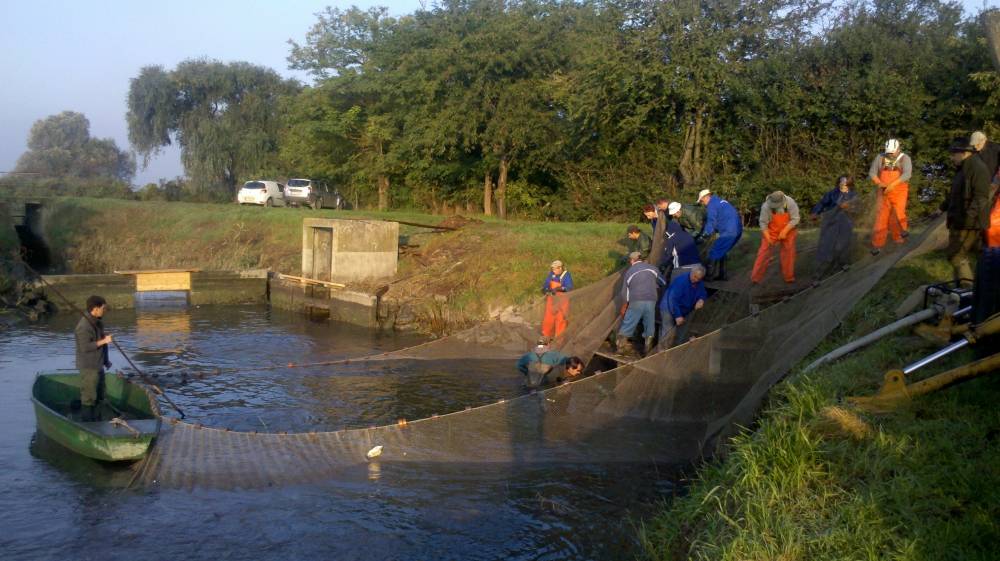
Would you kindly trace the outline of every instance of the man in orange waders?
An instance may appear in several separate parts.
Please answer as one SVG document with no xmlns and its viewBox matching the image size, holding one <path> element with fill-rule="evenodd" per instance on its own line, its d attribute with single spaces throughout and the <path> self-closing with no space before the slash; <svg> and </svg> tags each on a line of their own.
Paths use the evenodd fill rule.
<svg viewBox="0 0 1000 561">
<path fill-rule="evenodd" d="M 873 161 L 870 168 L 869 177 L 877 187 L 877 209 L 872 235 L 872 254 L 877 255 L 885 244 L 890 231 L 894 241 L 901 244 L 908 235 L 908 226 L 906 212 L 908 193 L 908 182 L 912 174 L 912 162 L 909 156 L 901 152 L 899 140 L 890 138 L 885 145 L 885 152 L 877 156 Z"/>
<path fill-rule="evenodd" d="M 542 325 L 542 335 L 550 340 L 560 337 L 568 325 L 569 305 L 569 298 L 566 292 L 573 289 L 573 282 L 570 273 L 564 269 L 562 261 L 557 260 L 552 262 L 550 271 L 542 285 L 542 291 L 546 296 L 546 303 Z"/>
<path fill-rule="evenodd" d="M 779 190 L 769 195 L 761 207 L 759 222 L 762 234 L 761 243 L 751 275 L 752 284 L 758 284 L 762 281 L 773 258 L 772 251 L 773 246 L 780 246 L 780 259 L 782 274 L 786 283 L 795 283 L 795 267 L 797 226 L 800 221 L 800 211 L 795 201 Z"/>
</svg>

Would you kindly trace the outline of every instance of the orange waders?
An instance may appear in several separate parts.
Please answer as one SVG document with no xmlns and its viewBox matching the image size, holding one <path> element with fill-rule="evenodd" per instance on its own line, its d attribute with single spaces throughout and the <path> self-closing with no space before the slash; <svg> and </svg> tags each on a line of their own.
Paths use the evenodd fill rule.
<svg viewBox="0 0 1000 561">
<path fill-rule="evenodd" d="M 780 260 L 783 277 L 787 283 L 795 282 L 795 265 L 797 228 L 790 229 L 784 240 L 779 240 L 778 236 L 790 222 L 790 214 L 786 211 L 781 213 L 773 213 L 767 229 L 774 242 L 769 242 L 766 237 L 762 236 L 761 243 L 751 274 L 751 282 L 756 283 L 761 282 L 773 258 L 771 250 L 773 245 L 780 245 Z"/>
<path fill-rule="evenodd" d="M 563 286 L 560 280 L 549 280 L 549 289 L 557 292 L 547 296 L 542 326 L 542 335 L 549 338 L 558 338 L 565 330 L 568 324 L 569 304 L 569 298 L 567 293 L 557 291 Z"/>
<path fill-rule="evenodd" d="M 891 192 L 887 193 L 879 186 L 877 201 L 877 211 L 872 234 L 872 244 L 874 248 L 880 248 L 885 245 L 888 232 L 891 231 L 893 240 L 897 243 L 903 243 L 902 233 L 908 230 L 906 207 L 908 195 L 908 183 L 904 182 L 895 186 Z M 883 165 L 879 172 L 879 180 L 884 184 L 888 184 L 894 181 L 902 175 L 901 167 Z"/>
<path fill-rule="evenodd" d="M 1000 248 L 1000 196 L 996 196 L 994 199 L 994 203 L 990 215 L 990 224 L 985 233 L 985 237 L 986 247 L 991 248 Z"/>
</svg>

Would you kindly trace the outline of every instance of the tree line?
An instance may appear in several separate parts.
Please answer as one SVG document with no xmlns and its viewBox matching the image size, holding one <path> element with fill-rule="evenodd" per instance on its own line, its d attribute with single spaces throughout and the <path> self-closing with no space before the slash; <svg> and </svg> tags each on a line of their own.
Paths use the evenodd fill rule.
<svg viewBox="0 0 1000 561">
<path fill-rule="evenodd" d="M 306 87 L 256 64 L 190 60 L 171 70 L 150 65 L 132 80 L 127 103 L 130 143 L 146 159 L 171 142 L 180 145 L 187 178 L 185 190 L 228 201 L 241 181 L 262 177 L 310 177 L 323 179 L 363 205 L 467 211 L 561 220 L 607 219 L 636 216 L 636 207 L 657 197 L 691 199 L 700 188 L 711 188 L 750 213 L 770 191 L 781 189 L 808 203 L 815 200 L 844 172 L 861 176 L 887 137 L 900 138 L 919 172 L 913 183 L 928 202 L 948 176 L 946 147 L 951 138 L 978 129 L 997 135 L 998 84 L 978 14 L 965 16 L 959 3 L 936 0 L 597 0 L 444 0 L 430 8 L 393 18 L 385 8 L 324 9 L 302 43 L 290 41 L 289 66 L 313 75 L 314 83 Z"/>
</svg>

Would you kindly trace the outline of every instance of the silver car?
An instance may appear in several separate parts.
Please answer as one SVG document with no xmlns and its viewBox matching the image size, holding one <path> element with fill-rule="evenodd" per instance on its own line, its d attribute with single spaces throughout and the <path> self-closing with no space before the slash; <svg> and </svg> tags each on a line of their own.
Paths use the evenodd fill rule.
<svg viewBox="0 0 1000 561">
<path fill-rule="evenodd" d="M 338 191 L 329 189 L 325 182 L 301 178 L 288 180 L 284 195 L 286 203 L 290 206 L 310 207 L 314 209 L 326 208 L 343 209 L 344 205 L 343 199 Z"/>
</svg>

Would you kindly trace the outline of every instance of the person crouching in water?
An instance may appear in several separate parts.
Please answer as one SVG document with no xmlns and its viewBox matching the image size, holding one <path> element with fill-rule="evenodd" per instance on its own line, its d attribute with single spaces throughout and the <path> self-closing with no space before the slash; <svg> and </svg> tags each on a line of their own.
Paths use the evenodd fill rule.
<svg viewBox="0 0 1000 561">
<path fill-rule="evenodd" d="M 853 177 L 848 175 L 843 175 L 838 178 L 836 186 L 825 194 L 811 210 L 813 219 L 821 218 L 819 239 L 816 257 L 817 262 L 815 280 L 818 281 L 832 273 L 836 269 L 845 267 L 849 264 L 851 249 L 854 239 L 854 229 L 853 215 L 857 208 L 858 200 Z"/>
<path fill-rule="evenodd" d="M 694 311 L 702 308 L 708 297 L 703 280 L 707 270 L 700 264 L 692 267 L 690 271 L 684 273 L 673 280 L 661 300 L 659 305 L 662 323 L 659 350 L 665 350 L 681 344 L 687 341 L 691 317 Z"/>
<path fill-rule="evenodd" d="M 621 291 L 623 304 L 619 314 L 622 318 L 615 345 L 619 355 L 630 356 L 634 355 L 629 339 L 634 333 L 640 320 L 643 324 L 644 350 L 648 353 L 653 347 L 655 328 L 655 318 L 656 304 L 659 294 L 659 287 L 666 284 L 657 267 L 642 261 L 639 252 L 629 254 L 630 266 L 624 274 Z"/>
<path fill-rule="evenodd" d="M 536 389 L 551 384 L 557 384 L 574 379 L 582 373 L 584 365 L 580 358 L 573 356 L 568 356 L 558 351 L 550 349 L 545 339 L 539 340 L 535 348 L 521 357 L 517 364 L 517 369 L 525 376 L 525 386 L 532 389 Z M 562 375 L 550 380 L 553 369 L 560 366 L 564 367 Z"/>
<path fill-rule="evenodd" d="M 786 283 L 791 284 L 795 282 L 795 266 L 797 227 L 800 221 L 800 214 L 798 206 L 794 200 L 780 191 L 775 191 L 767 197 L 760 210 L 759 223 L 761 230 L 761 244 L 751 274 L 751 282 L 756 285 L 762 281 L 773 259 L 772 246 L 780 246 L 780 258 L 782 274 Z"/>
<path fill-rule="evenodd" d="M 569 272 L 565 270 L 563 263 L 559 260 L 555 260 L 551 264 L 550 272 L 542 283 L 542 291 L 546 296 L 546 302 L 542 325 L 542 335 L 550 340 L 560 337 L 567 327 L 570 303 L 566 293 L 574 288 L 572 278 Z"/>
</svg>

